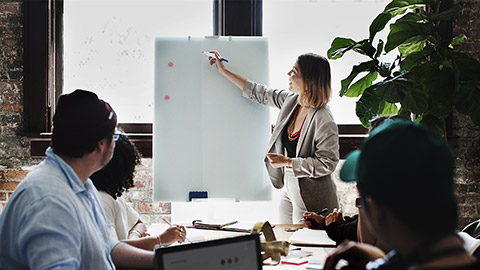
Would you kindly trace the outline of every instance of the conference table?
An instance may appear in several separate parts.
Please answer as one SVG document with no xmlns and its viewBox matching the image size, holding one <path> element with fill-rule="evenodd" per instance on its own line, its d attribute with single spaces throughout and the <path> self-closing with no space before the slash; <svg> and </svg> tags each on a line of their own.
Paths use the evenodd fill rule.
<svg viewBox="0 0 480 270">
<path fill-rule="evenodd" d="M 264 265 L 262 269 L 269 270 L 274 270 L 278 269 L 285 270 L 307 269 L 307 266 L 311 266 L 309 262 L 313 262 L 316 264 L 324 262 L 327 256 L 336 249 L 333 247 L 303 246 L 291 246 L 291 250 L 300 250 L 305 252 L 311 254 L 308 258 L 309 263 L 300 265 L 283 264 L 275 265 Z M 198 229 L 191 227 L 187 227 L 187 238 L 186 242 L 190 241 L 193 242 L 206 241 L 226 238 L 238 236 L 246 234 L 247 233 L 229 231 L 205 229 Z M 298 228 L 304 227 L 304 225 L 298 224 L 274 224 L 273 230 L 277 240 L 287 241 L 293 233 L 285 231 L 285 228 L 297 227 Z M 167 224 L 153 224 L 149 227 L 148 232 L 153 235 L 154 234 L 160 233 L 165 230 L 168 226 Z"/>
</svg>

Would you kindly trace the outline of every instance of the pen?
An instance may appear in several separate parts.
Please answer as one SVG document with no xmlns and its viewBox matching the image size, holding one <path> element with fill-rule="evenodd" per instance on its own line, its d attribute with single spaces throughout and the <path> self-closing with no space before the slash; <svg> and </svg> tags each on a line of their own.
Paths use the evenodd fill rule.
<svg viewBox="0 0 480 270">
<path fill-rule="evenodd" d="M 162 216 L 161 215 L 161 219 L 170 226 L 172 227 L 173 225 L 166 219 Z M 191 243 L 194 243 L 186 237 L 186 233 L 181 227 L 181 230 L 184 234 L 185 232 L 185 240 Z M 177 225 L 176 225 L 177 227 L 179 226 Z"/>
<path fill-rule="evenodd" d="M 322 215 L 327 212 L 328 212 L 328 208 L 325 208 L 320 211 L 318 212 L 315 212 L 320 215 Z M 299 221 L 302 222 L 303 222 L 307 219 L 303 218 Z"/>
<path fill-rule="evenodd" d="M 203 54 L 209 57 L 216 58 L 215 54 L 209 52 L 203 51 L 202 52 Z M 225 62 L 229 62 L 229 60 L 226 60 L 228 59 L 222 57 L 221 59 L 220 57 L 220 60 Z"/>
</svg>

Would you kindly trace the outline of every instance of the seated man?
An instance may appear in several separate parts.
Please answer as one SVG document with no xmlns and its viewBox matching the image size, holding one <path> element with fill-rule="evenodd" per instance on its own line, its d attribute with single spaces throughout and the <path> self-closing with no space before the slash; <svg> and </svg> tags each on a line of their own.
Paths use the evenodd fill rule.
<svg viewBox="0 0 480 270">
<path fill-rule="evenodd" d="M 89 176 L 103 167 L 110 161 L 114 147 L 114 133 L 117 122 L 116 114 L 109 104 L 99 99 L 96 94 L 81 89 L 60 97 L 53 121 L 52 146 L 46 150 L 46 159 L 27 175 L 14 192 L 0 216 L 0 269 L 115 269 L 115 267 L 130 268 L 153 268 L 154 252 L 142 250 L 111 239 L 100 197 Z"/>
<path fill-rule="evenodd" d="M 368 269 L 480 269 L 480 262 L 465 250 L 461 239 L 456 232 L 457 222 L 457 207 L 454 195 L 454 161 L 452 153 L 444 140 L 433 135 L 423 127 L 409 121 L 397 120 L 382 125 L 370 133 L 361 150 L 355 151 L 348 156 L 340 172 L 341 179 L 345 181 L 357 181 L 357 187 L 363 206 L 361 210 L 371 230 L 375 232 L 379 239 L 393 249 L 387 256 L 378 248 L 370 245 L 346 241 L 326 259 L 324 269 L 334 269 L 339 259 L 345 259 L 350 267 Z"/>
</svg>

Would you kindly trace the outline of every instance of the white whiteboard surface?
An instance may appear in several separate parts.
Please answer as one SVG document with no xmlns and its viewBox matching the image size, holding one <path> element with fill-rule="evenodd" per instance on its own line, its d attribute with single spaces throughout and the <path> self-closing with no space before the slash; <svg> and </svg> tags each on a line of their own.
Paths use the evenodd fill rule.
<svg viewBox="0 0 480 270">
<path fill-rule="evenodd" d="M 157 38 L 155 42 L 155 93 L 153 153 L 154 201 L 188 201 L 189 191 L 207 191 L 209 198 L 232 198 L 238 200 L 270 200 L 271 196 L 270 182 L 263 162 L 270 134 L 269 109 L 244 98 L 240 90 L 216 71 L 215 67 L 210 66 L 207 58 L 201 51 L 218 50 L 228 61 L 225 65 L 232 71 L 254 81 L 268 85 L 268 43 L 265 38 L 251 37 L 230 37 L 204 38 L 187 37 L 183 38 Z"/>
</svg>

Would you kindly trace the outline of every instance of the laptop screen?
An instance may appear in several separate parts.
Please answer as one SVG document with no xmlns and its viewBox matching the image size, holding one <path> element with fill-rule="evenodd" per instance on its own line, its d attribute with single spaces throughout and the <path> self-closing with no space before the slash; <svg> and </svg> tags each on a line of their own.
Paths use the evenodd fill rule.
<svg viewBox="0 0 480 270">
<path fill-rule="evenodd" d="M 242 236 L 224 239 L 174 246 L 157 248 L 155 252 L 155 270 L 181 270 L 185 269 L 208 270 L 226 269 L 233 270 L 262 270 L 262 263 L 260 246 L 260 242 L 258 234 L 251 234 Z"/>
</svg>

